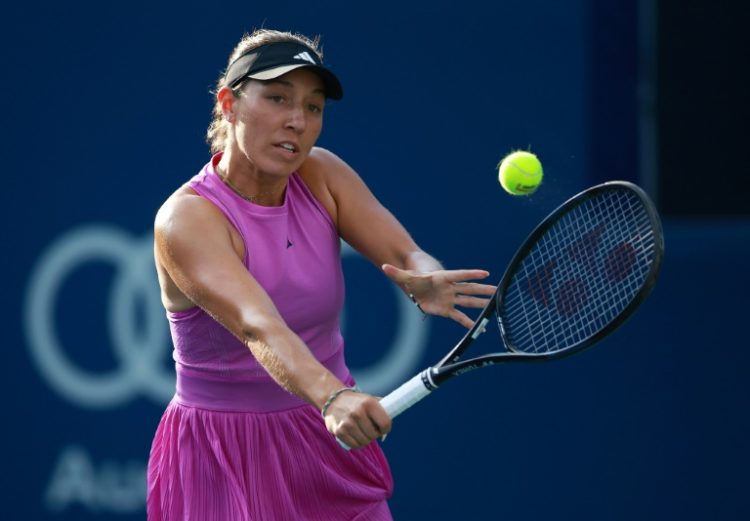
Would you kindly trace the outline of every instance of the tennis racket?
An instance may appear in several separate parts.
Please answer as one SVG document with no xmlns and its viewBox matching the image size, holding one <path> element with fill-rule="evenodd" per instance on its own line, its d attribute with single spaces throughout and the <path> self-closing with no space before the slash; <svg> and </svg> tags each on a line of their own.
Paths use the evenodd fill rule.
<svg viewBox="0 0 750 521">
<path fill-rule="evenodd" d="M 563 203 L 538 225 L 513 257 L 498 286 L 495 294 L 466 335 L 435 365 L 424 370 L 382 399 L 381 404 L 393 419 L 424 398 L 449 379 L 481 367 L 508 362 L 546 361 L 574 354 L 594 345 L 616 329 L 631 315 L 650 293 L 659 275 L 663 254 L 663 233 L 658 213 L 645 192 L 634 184 L 622 181 L 612 181 L 589 188 Z M 459 359 L 481 334 L 495 317 L 505 350 L 473 358 Z"/>
</svg>

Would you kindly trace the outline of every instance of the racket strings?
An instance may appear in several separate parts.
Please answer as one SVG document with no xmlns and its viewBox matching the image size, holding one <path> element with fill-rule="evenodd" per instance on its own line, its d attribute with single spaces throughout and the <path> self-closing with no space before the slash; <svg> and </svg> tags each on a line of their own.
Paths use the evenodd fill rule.
<svg viewBox="0 0 750 521">
<path fill-rule="evenodd" d="M 650 217 L 640 198 L 628 190 L 609 190 L 587 199 L 564 215 L 545 232 L 520 263 L 506 288 L 502 306 L 498 314 L 506 337 L 515 350 L 531 353 L 552 353 L 580 344 L 600 331 L 616 318 L 638 294 L 648 275 L 654 259 L 655 239 Z"/>
</svg>

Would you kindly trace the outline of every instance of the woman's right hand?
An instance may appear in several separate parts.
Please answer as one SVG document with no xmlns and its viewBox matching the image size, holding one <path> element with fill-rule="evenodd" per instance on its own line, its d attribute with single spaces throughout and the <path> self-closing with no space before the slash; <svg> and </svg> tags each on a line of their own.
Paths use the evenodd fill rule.
<svg viewBox="0 0 750 521">
<path fill-rule="evenodd" d="M 345 391 L 338 395 L 327 408 L 324 418 L 328 431 L 341 441 L 352 448 L 362 448 L 377 438 L 381 438 L 391 431 L 392 423 L 391 419 L 381 405 L 377 397 L 364 393 L 353 391 Z"/>
</svg>

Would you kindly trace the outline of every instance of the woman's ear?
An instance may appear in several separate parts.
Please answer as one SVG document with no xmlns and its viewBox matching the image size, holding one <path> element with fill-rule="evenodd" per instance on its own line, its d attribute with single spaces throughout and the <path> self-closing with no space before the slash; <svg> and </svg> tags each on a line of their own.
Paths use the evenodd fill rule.
<svg viewBox="0 0 750 521">
<path fill-rule="evenodd" d="M 219 104 L 224 115 L 225 120 L 231 123 L 235 121 L 234 106 L 235 96 L 229 87 L 224 86 L 220 88 L 216 95 L 217 101 Z"/>
</svg>

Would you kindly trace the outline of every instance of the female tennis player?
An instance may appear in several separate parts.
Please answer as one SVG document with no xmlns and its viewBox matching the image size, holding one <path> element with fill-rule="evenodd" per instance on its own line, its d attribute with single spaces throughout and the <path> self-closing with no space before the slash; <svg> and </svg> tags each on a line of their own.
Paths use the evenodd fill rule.
<svg viewBox="0 0 750 521">
<path fill-rule="evenodd" d="M 169 197 L 158 212 L 155 222 L 155 255 L 162 297 L 172 332 L 177 377 L 176 392 L 158 426 L 149 456 L 147 512 L 149 520 L 391 520 L 387 502 L 392 490 L 392 475 L 376 439 L 389 432 L 392 422 L 375 397 L 358 391 L 345 362 L 339 318 L 345 296 L 339 247 L 342 238 L 379 267 L 427 313 L 449 317 L 469 327 L 473 322 L 457 307 L 482 308 L 496 288 L 472 281 L 489 275 L 483 270 L 444 270 L 438 261 L 420 249 L 392 214 L 379 203 L 357 174 L 335 154 L 314 146 L 321 131 L 326 101 L 342 99 L 342 88 L 336 76 L 324 66 L 317 42 L 300 35 L 261 29 L 243 37 L 230 56 L 228 67 L 218 80 L 213 120 L 207 133 L 213 157 L 196 175 Z M 335 438 L 358 450 L 342 451 Z"/>
</svg>

